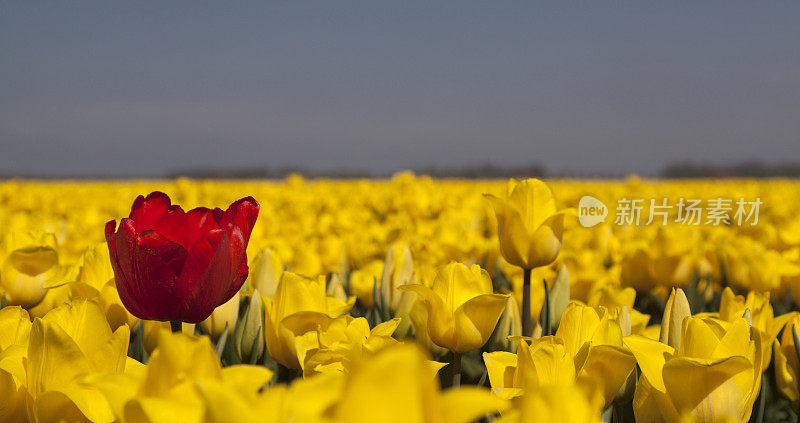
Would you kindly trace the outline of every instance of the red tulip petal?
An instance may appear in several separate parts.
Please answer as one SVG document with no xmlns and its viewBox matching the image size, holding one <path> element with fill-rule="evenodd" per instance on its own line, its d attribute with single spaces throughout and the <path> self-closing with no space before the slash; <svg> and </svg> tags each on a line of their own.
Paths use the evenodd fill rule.
<svg viewBox="0 0 800 423">
<path fill-rule="evenodd" d="M 115 277 L 115 281 L 120 297 L 124 298 L 123 302 L 132 306 L 128 309 L 136 316 L 144 314 L 141 309 L 132 298 L 129 288 L 128 278 L 123 272 L 120 266 L 117 254 L 117 248 L 116 244 L 117 236 L 115 232 L 116 223 L 113 219 L 112 221 L 107 222 L 105 229 L 106 240 L 108 245 L 111 264 Z M 123 236 L 127 236 L 125 233 Z"/>
<path fill-rule="evenodd" d="M 134 285 L 141 287 L 144 295 L 138 299 L 149 305 L 153 314 L 151 319 L 162 320 L 181 320 L 187 306 L 187 298 L 176 291 L 176 281 L 187 258 L 188 252 L 181 245 L 171 241 L 162 235 L 154 231 L 146 231 L 137 235 L 134 262 L 136 270 L 136 281 Z"/>
<path fill-rule="evenodd" d="M 156 229 L 159 224 L 167 215 L 172 213 L 183 214 L 182 208 L 177 205 L 172 205 L 169 197 L 162 192 L 154 191 L 146 197 L 140 196 L 134 201 L 129 218 L 133 220 L 138 231 L 139 232 Z"/>
<path fill-rule="evenodd" d="M 114 247 L 109 244 L 110 254 L 113 250 L 112 265 L 115 275 L 115 283 L 121 300 L 127 309 L 134 315 L 141 318 L 147 318 L 147 307 L 138 299 L 143 298 L 141 289 L 135 285 L 134 269 L 133 264 L 133 255 L 135 250 L 136 234 L 133 226 L 133 222 L 129 219 L 123 218 L 120 223 L 119 232 L 113 236 Z M 109 243 L 112 241 L 107 231 L 107 239 Z M 108 232 L 109 226 L 107 223 L 106 229 Z"/>
<path fill-rule="evenodd" d="M 167 213 L 155 227 L 156 231 L 172 241 L 178 243 L 188 250 L 193 246 L 198 239 L 205 236 L 211 231 L 219 228 L 218 222 L 214 218 L 214 211 L 200 206 L 185 213 L 181 210 L 177 210 Z"/>
<path fill-rule="evenodd" d="M 245 246 L 249 241 L 250 235 L 257 219 L 260 207 L 257 201 L 252 197 L 245 197 L 231 204 L 225 212 L 220 223 L 220 228 L 227 228 L 231 223 L 242 231 Z"/>
<path fill-rule="evenodd" d="M 184 321 L 193 322 L 204 320 L 218 306 L 223 303 L 222 299 L 229 288 L 231 271 L 228 255 L 230 248 L 226 232 L 220 229 L 215 229 L 197 241 L 190 250 L 182 271 L 176 282 L 176 290 L 180 296 L 188 299 L 190 314 Z"/>
</svg>

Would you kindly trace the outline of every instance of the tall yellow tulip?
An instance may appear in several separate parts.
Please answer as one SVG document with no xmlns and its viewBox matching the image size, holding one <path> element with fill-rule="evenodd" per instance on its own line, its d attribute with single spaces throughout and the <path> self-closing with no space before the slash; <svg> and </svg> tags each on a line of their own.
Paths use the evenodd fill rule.
<svg viewBox="0 0 800 423">
<path fill-rule="evenodd" d="M 523 336 L 532 336 L 532 323 L 530 315 L 530 269 L 547 265 L 555 260 L 560 250 L 565 216 L 573 213 L 569 209 L 558 211 L 551 189 L 543 182 L 537 179 L 528 179 L 521 182 L 511 179 L 507 188 L 507 199 L 504 201 L 490 194 L 484 194 L 491 202 L 496 214 L 498 236 L 501 254 L 506 261 L 524 269 L 524 280 L 522 308 L 523 326 Z"/>
</svg>

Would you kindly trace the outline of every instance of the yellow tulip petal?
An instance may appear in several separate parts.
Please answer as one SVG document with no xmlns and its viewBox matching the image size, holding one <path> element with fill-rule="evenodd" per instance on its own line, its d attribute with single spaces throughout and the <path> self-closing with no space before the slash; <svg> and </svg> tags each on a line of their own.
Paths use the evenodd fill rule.
<svg viewBox="0 0 800 423">
<path fill-rule="evenodd" d="M 493 389 L 498 388 L 504 388 L 513 387 L 514 379 L 514 375 L 517 365 L 517 355 L 515 354 L 503 351 L 497 351 L 489 353 L 483 353 L 483 357 L 490 383 Z"/>
<path fill-rule="evenodd" d="M 494 294 L 485 294 L 470 299 L 455 311 L 456 345 L 452 350 L 462 353 L 479 348 L 485 344 L 497 323 L 508 299 L 508 295 Z"/>
<path fill-rule="evenodd" d="M 631 351 L 634 355 L 644 375 L 655 389 L 662 392 L 666 390 L 662 375 L 662 370 L 668 358 L 672 357 L 674 353 L 674 349 L 667 345 L 640 335 L 632 335 L 624 338 L 623 342 Z"/>
<path fill-rule="evenodd" d="M 492 415 L 500 412 L 508 408 L 508 402 L 490 393 L 489 391 L 475 387 L 462 387 L 458 389 L 452 389 L 444 393 L 440 399 L 442 412 L 446 422 L 459 423 L 466 423 L 471 422 L 485 415 Z"/>
<path fill-rule="evenodd" d="M 701 421 L 715 421 L 722 416 L 740 417 L 747 406 L 747 401 L 749 397 L 749 385 L 745 393 L 736 384 L 733 377 L 742 372 L 753 372 L 753 366 L 751 362 L 740 355 L 719 360 L 701 360 L 684 357 L 680 357 L 667 361 L 662 372 L 666 391 L 678 411 L 683 412 L 691 412 Z"/>
<path fill-rule="evenodd" d="M 619 391 L 633 369 L 636 361 L 632 353 L 624 348 L 607 345 L 592 345 L 587 358 L 577 378 L 578 383 L 588 387 L 593 392 L 598 392 L 602 395 L 605 402 L 603 408 L 607 407 Z"/>
</svg>

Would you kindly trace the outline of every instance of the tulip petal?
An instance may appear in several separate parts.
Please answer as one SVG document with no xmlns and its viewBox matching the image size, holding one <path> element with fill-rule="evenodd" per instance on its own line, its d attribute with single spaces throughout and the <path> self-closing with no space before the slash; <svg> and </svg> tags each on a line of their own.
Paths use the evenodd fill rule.
<svg viewBox="0 0 800 423">
<path fill-rule="evenodd" d="M 596 310 L 592 307 L 584 306 L 572 301 L 567 307 L 561 317 L 561 321 L 559 327 L 556 332 L 556 337 L 563 340 L 567 349 L 572 355 L 576 355 L 579 350 L 587 340 L 591 340 L 593 335 L 597 329 L 600 322 L 600 318 Z"/>
<path fill-rule="evenodd" d="M 495 327 L 503 311 L 508 300 L 508 296 L 499 294 L 483 294 L 475 297 L 466 302 L 455 311 L 456 345 L 454 351 L 462 353 L 479 348 L 485 344 Z"/>
<path fill-rule="evenodd" d="M 549 186 L 541 180 L 530 178 L 522 181 L 515 186 L 508 199 L 510 204 L 517 208 L 521 216 L 525 218 L 524 224 L 530 235 L 546 220 L 556 213 L 555 199 Z"/>
<path fill-rule="evenodd" d="M 529 266 L 536 267 L 544 266 L 553 262 L 556 258 L 560 250 L 563 231 L 564 213 L 558 213 L 551 216 L 542 223 L 529 237 L 531 245 L 528 254 L 528 262 Z"/>
<path fill-rule="evenodd" d="M 428 312 L 428 319 L 427 323 L 428 333 L 432 341 L 436 344 L 445 348 L 454 349 L 457 343 L 455 318 L 452 313 L 448 311 L 444 302 L 432 289 L 426 286 L 418 284 L 410 284 L 397 287 L 396 289 L 404 292 L 408 291 L 418 293 L 425 302 Z"/>
<path fill-rule="evenodd" d="M 592 392 L 598 392 L 603 396 L 605 403 L 603 408 L 607 407 L 627 380 L 636 362 L 632 353 L 626 349 L 609 345 L 592 345 L 587 358 L 581 369 L 577 379 L 578 383 L 590 388 Z"/>
<path fill-rule="evenodd" d="M 624 338 L 623 342 L 631 351 L 634 355 L 642 372 L 654 389 L 664 392 L 666 388 L 663 381 L 662 370 L 668 358 L 672 357 L 675 352 L 673 348 L 667 345 L 640 335 L 632 335 Z"/>
<path fill-rule="evenodd" d="M 460 423 L 466 423 L 471 422 L 487 414 L 496 414 L 508 408 L 508 402 L 496 396 L 492 395 L 486 390 L 475 387 L 460 387 L 462 388 L 448 390 L 442 395 L 440 400 L 442 413 L 445 418 L 445 422 Z"/>
<path fill-rule="evenodd" d="M 517 355 L 506 351 L 497 351 L 489 353 L 483 353 L 483 358 L 487 371 L 490 384 L 493 389 L 498 389 L 514 387 L 514 373 L 517 367 Z"/>
<path fill-rule="evenodd" d="M 222 379 L 224 384 L 228 387 L 232 388 L 242 396 L 246 397 L 250 396 L 254 397 L 261 388 L 265 386 L 273 376 L 273 371 L 270 370 L 263 366 L 251 365 L 235 365 L 222 368 Z"/>
<path fill-rule="evenodd" d="M 671 398 L 677 410 L 682 413 L 689 412 L 697 416 L 699 421 L 717 421 L 725 416 L 740 419 L 746 407 L 749 396 L 749 385 L 743 392 L 736 384 L 733 377 L 742 372 L 748 371 L 753 372 L 753 365 L 746 357 L 736 356 L 715 360 L 704 360 L 685 357 L 679 357 L 668 361 L 663 367 L 663 377 L 667 395 Z"/>
<path fill-rule="evenodd" d="M 268 421 L 275 421 L 256 413 L 251 405 L 235 391 L 221 384 L 208 381 L 201 383 L 197 383 L 197 389 L 205 405 L 205 411 L 204 422 L 209 423 L 223 423 L 232 421 L 246 423 L 254 423 Z"/>
<path fill-rule="evenodd" d="M 773 340 L 773 349 L 776 383 L 778 388 L 786 397 L 792 401 L 797 401 L 800 397 L 800 392 L 798 392 L 798 376 L 793 368 L 788 365 L 788 361 L 786 356 L 781 349 L 780 345 L 777 340 Z"/>
</svg>

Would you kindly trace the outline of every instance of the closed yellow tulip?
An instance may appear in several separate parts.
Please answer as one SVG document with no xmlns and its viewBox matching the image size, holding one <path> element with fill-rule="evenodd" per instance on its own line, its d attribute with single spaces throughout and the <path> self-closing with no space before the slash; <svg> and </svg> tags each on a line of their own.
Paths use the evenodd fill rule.
<svg viewBox="0 0 800 423">
<path fill-rule="evenodd" d="M 560 251 L 565 215 L 573 213 L 569 210 L 558 211 L 551 189 L 543 182 L 537 179 L 529 179 L 519 182 L 512 179 L 509 183 L 507 199 L 504 201 L 492 195 L 486 195 L 493 205 L 498 223 L 498 236 L 501 254 L 505 260 L 514 265 L 526 269 L 548 265 L 554 261 Z"/>
<path fill-rule="evenodd" d="M 453 262 L 441 268 L 434 279 L 432 287 L 419 284 L 405 285 L 398 287 L 399 290 L 417 292 L 425 302 L 428 310 L 428 334 L 434 343 L 457 353 L 462 353 L 479 348 L 485 344 L 492 332 L 507 302 L 508 295 L 493 294 L 491 281 L 487 272 L 476 265 L 469 267 L 463 264 Z"/>
</svg>

